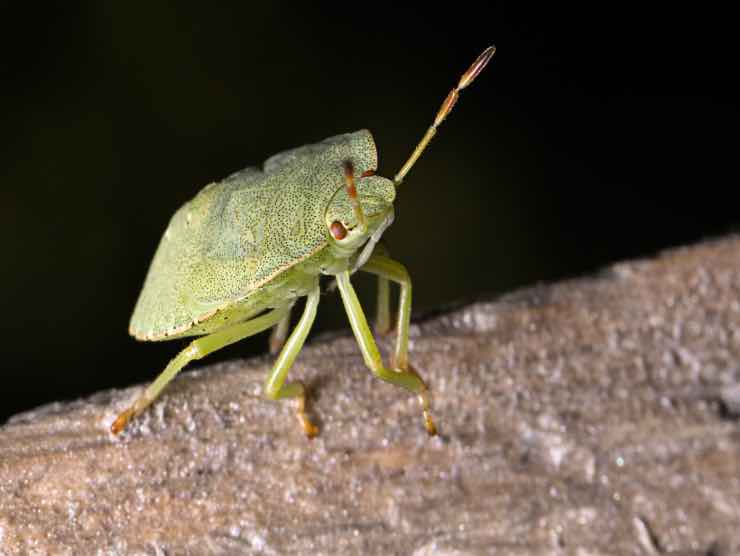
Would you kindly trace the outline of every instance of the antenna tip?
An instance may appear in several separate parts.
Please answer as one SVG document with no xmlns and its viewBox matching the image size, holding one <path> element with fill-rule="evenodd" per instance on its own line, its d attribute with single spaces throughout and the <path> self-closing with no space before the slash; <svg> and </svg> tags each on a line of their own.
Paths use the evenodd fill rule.
<svg viewBox="0 0 740 556">
<path fill-rule="evenodd" d="M 491 45 L 482 52 L 461 78 L 459 84 L 459 89 L 463 89 L 466 87 L 478 76 L 488 63 L 496 51 L 496 47 Z"/>
</svg>

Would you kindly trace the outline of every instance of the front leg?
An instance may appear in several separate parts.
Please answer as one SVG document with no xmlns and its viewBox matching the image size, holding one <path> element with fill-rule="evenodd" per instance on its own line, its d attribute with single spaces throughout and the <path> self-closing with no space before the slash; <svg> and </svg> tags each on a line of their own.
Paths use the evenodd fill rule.
<svg viewBox="0 0 740 556">
<path fill-rule="evenodd" d="M 427 432 L 431 435 L 435 435 L 437 431 L 430 414 L 429 393 L 427 386 L 417 374 L 398 364 L 398 357 L 396 357 L 396 364 L 394 369 L 387 369 L 384 365 L 363 311 L 349 277 L 349 272 L 345 271 L 336 276 L 342 300 L 354 334 L 362 353 L 366 365 L 377 377 L 385 381 L 402 387 L 418 395 L 421 403 Z M 403 348 L 403 354 L 407 353 L 408 334 L 408 323 L 405 327 L 405 338 Z M 406 310 L 410 316 L 410 299 L 409 297 Z M 401 342 L 401 326 L 399 322 L 399 342 Z M 407 366 L 407 357 L 403 356 L 405 361 Z"/>
</svg>

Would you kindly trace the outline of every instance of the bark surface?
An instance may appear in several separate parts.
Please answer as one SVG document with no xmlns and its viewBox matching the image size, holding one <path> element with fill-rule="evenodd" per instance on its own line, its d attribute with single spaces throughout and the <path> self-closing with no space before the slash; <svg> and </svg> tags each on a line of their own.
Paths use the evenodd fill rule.
<svg viewBox="0 0 740 556">
<path fill-rule="evenodd" d="M 0 554 L 490 554 L 740 554 L 740 239 L 731 237 L 666 253 L 656 259 L 618 264 L 596 276 L 527 290 L 446 310 L 415 322 L 411 332 L 411 358 L 433 390 L 433 413 L 441 433 L 436 439 L 426 436 L 417 399 L 371 377 L 349 332 L 313 340 L 300 354 L 290 376 L 304 379 L 311 393 L 310 415 L 322 428 L 319 438 L 307 441 L 295 420 L 292 404 L 264 401 L 259 394 L 271 360 L 266 357 L 211 366 L 185 373 L 118 439 L 106 432 L 115 416 L 142 388 L 103 392 L 84 400 L 53 404 L 16 416 L 0 429 Z M 380 342 L 386 355 L 393 342 Z"/>
</svg>

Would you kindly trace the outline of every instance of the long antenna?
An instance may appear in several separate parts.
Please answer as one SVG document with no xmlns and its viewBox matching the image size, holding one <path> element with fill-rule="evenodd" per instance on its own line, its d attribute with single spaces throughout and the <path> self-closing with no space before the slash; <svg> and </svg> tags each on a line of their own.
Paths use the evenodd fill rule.
<svg viewBox="0 0 740 556">
<path fill-rule="evenodd" d="M 452 110 L 459 97 L 459 93 L 465 88 L 472 83 L 485 67 L 494 54 L 496 50 L 495 46 L 488 46 L 478 57 L 475 61 L 461 77 L 456 87 L 451 90 L 439 109 L 433 123 L 428 129 L 422 139 L 418 144 L 409 158 L 395 176 L 393 181 L 395 186 L 398 187 L 425 149 L 431 140 L 435 135 L 439 126 L 445 119 Z"/>
</svg>

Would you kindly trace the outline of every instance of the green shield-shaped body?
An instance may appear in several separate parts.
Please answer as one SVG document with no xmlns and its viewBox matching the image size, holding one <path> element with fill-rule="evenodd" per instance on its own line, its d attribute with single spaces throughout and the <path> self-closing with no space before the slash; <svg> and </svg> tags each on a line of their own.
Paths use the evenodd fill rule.
<svg viewBox="0 0 740 556">
<path fill-rule="evenodd" d="M 195 326 L 219 312 L 228 312 L 238 305 L 243 307 L 242 317 L 246 317 L 270 306 L 269 295 L 254 295 L 262 292 L 284 272 L 317 253 L 327 245 L 328 237 L 323 215 L 331 198 L 344 184 L 341 168 L 344 161 L 350 161 L 358 175 L 377 169 L 377 155 L 373 138 L 368 130 L 333 137 L 318 143 L 283 152 L 268 159 L 262 169 L 251 167 L 209 185 L 176 212 L 160 242 L 130 322 L 130 334 L 141 340 L 159 340 L 207 332 Z M 261 298 L 260 302 L 250 303 L 250 299 Z"/>
</svg>

